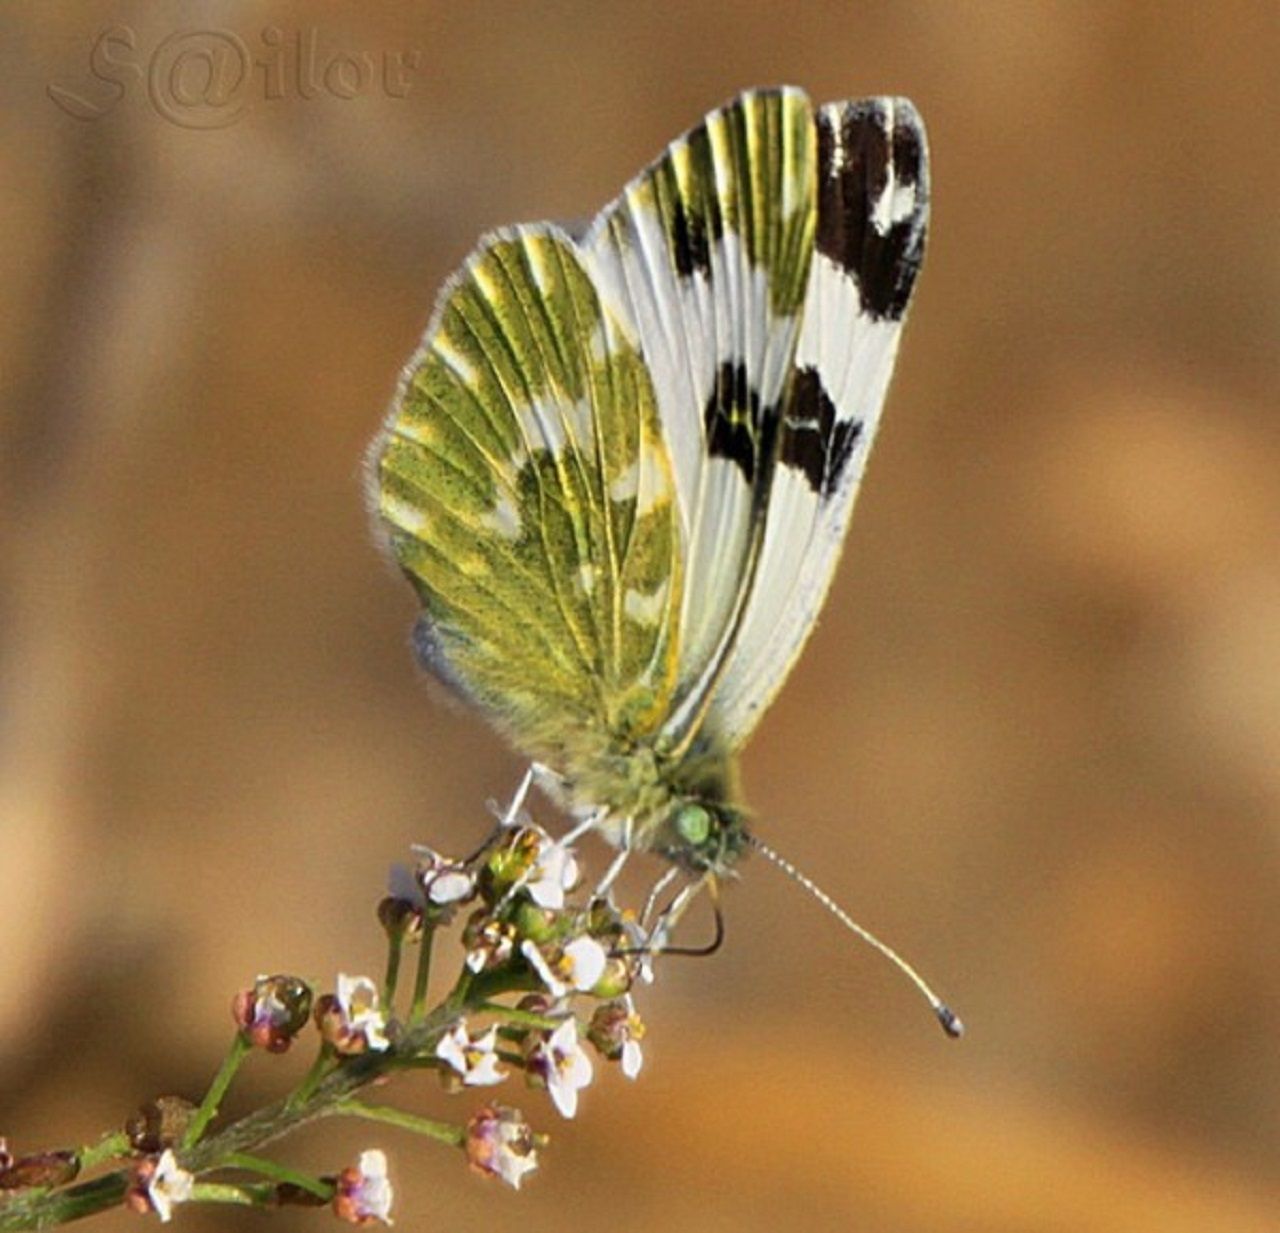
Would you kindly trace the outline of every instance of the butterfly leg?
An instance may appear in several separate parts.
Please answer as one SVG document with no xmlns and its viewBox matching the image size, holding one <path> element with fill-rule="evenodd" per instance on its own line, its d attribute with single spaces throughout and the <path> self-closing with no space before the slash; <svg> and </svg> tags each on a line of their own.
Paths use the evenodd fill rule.
<svg viewBox="0 0 1280 1233">
<path fill-rule="evenodd" d="M 592 811 L 588 816 L 570 829 L 558 842 L 559 846 L 570 847 L 588 833 L 597 827 L 607 814 L 607 810 L 603 807 Z"/>
<path fill-rule="evenodd" d="M 515 793 L 505 811 L 501 816 L 499 824 L 501 830 L 518 826 L 518 819 L 529 791 L 539 772 L 539 764 L 532 762 L 527 769 Z"/>
<path fill-rule="evenodd" d="M 623 825 L 619 851 L 612 861 L 595 889 L 595 899 L 608 899 L 614 883 L 624 867 L 631 853 L 631 843 L 633 828 L 633 819 L 628 818 Z"/>
<path fill-rule="evenodd" d="M 640 923 L 642 927 L 646 926 L 655 908 L 660 897 L 681 872 L 679 868 L 673 865 L 664 872 L 655 883 L 646 899 L 640 918 Z"/>
<path fill-rule="evenodd" d="M 676 926 L 691 903 L 694 896 L 702 887 L 702 880 L 688 883 L 677 893 L 659 915 L 653 929 L 649 932 L 647 946 L 656 953 L 661 953 L 672 931 Z"/>
<path fill-rule="evenodd" d="M 707 874 L 685 885 L 662 912 L 648 938 L 647 946 L 651 954 L 680 954 L 688 956 L 705 956 L 715 953 L 723 943 L 725 933 L 723 916 L 720 908 L 718 883 L 713 875 Z M 696 895 L 705 888 L 711 896 L 714 913 L 715 931 L 712 941 L 702 946 L 667 946 L 668 939 Z"/>
</svg>

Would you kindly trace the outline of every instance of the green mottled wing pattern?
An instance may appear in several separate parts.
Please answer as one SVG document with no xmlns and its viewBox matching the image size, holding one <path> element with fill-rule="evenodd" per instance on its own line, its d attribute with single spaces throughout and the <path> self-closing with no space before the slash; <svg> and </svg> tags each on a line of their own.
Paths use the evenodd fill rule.
<svg viewBox="0 0 1280 1233">
<path fill-rule="evenodd" d="M 374 456 L 378 510 L 393 554 L 416 588 L 425 609 L 417 637 L 421 658 L 480 707 L 524 752 L 557 766 L 584 756 L 584 747 L 643 741 L 659 727 L 670 708 L 678 657 L 683 555 L 671 464 L 659 421 L 652 378 L 629 323 L 604 302 L 571 238 L 552 226 L 538 225 L 496 234 L 484 240 L 443 293 L 423 344 L 407 369 Z"/>
</svg>

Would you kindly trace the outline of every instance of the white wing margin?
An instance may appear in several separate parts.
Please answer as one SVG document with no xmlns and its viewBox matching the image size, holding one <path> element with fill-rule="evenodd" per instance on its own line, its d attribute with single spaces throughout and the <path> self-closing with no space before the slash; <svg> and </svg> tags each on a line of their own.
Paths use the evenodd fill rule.
<svg viewBox="0 0 1280 1233">
<path fill-rule="evenodd" d="M 929 203 L 927 145 L 922 120 L 909 100 L 888 97 L 828 104 L 817 112 L 818 224 L 795 361 L 768 506 L 763 551 L 741 627 L 710 702 L 707 730 L 717 742 L 734 749 L 746 740 L 785 679 L 812 630 L 830 586 L 890 380 L 903 322 L 924 252 Z"/>
</svg>

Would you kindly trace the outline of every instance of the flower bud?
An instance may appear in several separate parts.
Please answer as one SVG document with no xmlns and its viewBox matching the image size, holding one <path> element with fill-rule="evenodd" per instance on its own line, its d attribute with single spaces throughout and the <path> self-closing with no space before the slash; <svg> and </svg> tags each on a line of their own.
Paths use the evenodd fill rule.
<svg viewBox="0 0 1280 1233">
<path fill-rule="evenodd" d="M 172 1096 L 162 1096 L 143 1105 L 126 1120 L 124 1129 L 132 1147 L 137 1151 L 153 1155 L 180 1143 L 196 1111 L 196 1106 L 183 1098 Z"/>
<path fill-rule="evenodd" d="M 79 1172 L 80 1166 L 77 1153 L 68 1150 L 48 1151 L 12 1159 L 5 1149 L 4 1156 L 10 1161 L 0 1174 L 0 1192 L 20 1190 L 36 1187 L 54 1187 L 65 1184 L 75 1178 Z"/>
<path fill-rule="evenodd" d="M 516 931 L 512 924 L 492 918 L 482 911 L 473 913 L 463 931 L 463 943 L 466 949 L 466 966 L 474 973 L 493 970 L 507 963 L 513 955 Z"/>
<path fill-rule="evenodd" d="M 245 1038 L 255 1046 L 277 1054 L 286 1051 L 307 1022 L 311 1012 L 312 992 L 309 986 L 299 978 L 287 975 L 259 976 L 252 988 L 240 991 L 232 1001 L 232 1015 Z"/>
<path fill-rule="evenodd" d="M 532 871 L 544 844 L 544 835 L 535 827 L 519 827 L 505 832 L 489 853 L 481 870 L 480 889 L 486 900 L 493 905 L 513 887 L 524 880 Z"/>
<path fill-rule="evenodd" d="M 613 1001 L 596 1007 L 587 1030 L 588 1039 L 606 1059 L 620 1062 L 624 1073 L 629 1078 L 635 1078 L 641 1068 L 642 1058 L 639 1042 L 645 1034 L 645 1026 L 636 1012 L 624 1001 Z"/>
<path fill-rule="evenodd" d="M 592 995 L 604 999 L 618 998 L 630 991 L 633 981 L 632 965 L 623 957 L 615 956 L 608 960 L 601 978 L 590 990 Z"/>
<path fill-rule="evenodd" d="M 378 919 L 390 939 L 414 942 L 421 938 L 424 926 L 423 908 L 408 900 L 389 895 L 380 901 L 377 911 Z"/>
<path fill-rule="evenodd" d="M 586 923 L 586 932 L 610 946 L 616 946 L 625 940 L 627 933 L 626 922 L 622 913 L 605 898 L 595 898 L 590 905 Z"/>
<path fill-rule="evenodd" d="M 541 908 L 529 901 L 521 904 L 515 916 L 514 923 L 517 936 L 523 939 L 528 939 L 540 944 L 549 943 L 557 936 L 557 913 L 552 910 Z"/>
</svg>

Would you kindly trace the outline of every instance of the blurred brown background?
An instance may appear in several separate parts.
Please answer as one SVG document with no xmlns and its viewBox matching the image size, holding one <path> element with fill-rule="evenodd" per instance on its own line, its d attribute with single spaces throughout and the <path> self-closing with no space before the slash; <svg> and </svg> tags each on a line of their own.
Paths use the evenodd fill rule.
<svg viewBox="0 0 1280 1233">
<path fill-rule="evenodd" d="M 229 1037 L 228 997 L 258 971 L 377 971 L 382 950 L 371 914 L 387 868 L 416 839 L 462 849 L 485 831 L 485 799 L 510 792 L 521 766 L 482 725 L 424 688 L 406 649 L 413 599 L 370 547 L 359 460 L 443 280 L 486 226 L 591 214 L 669 139 L 745 85 L 795 81 L 820 100 L 882 91 L 911 95 L 930 126 L 936 195 L 931 247 L 882 436 L 824 623 L 745 760 L 761 831 L 937 981 L 971 1025 L 966 1042 L 950 1046 L 904 982 L 759 861 L 730 895 L 728 947 L 711 962 L 669 962 L 641 1004 L 650 1025 L 647 1070 L 633 1088 L 611 1074 L 563 1124 L 542 1095 L 509 1092 L 555 1140 L 523 1195 L 474 1180 L 443 1150 L 376 1127 L 327 1125 L 281 1150 L 285 1158 L 334 1169 L 373 1143 L 392 1152 L 402 1228 L 953 1231 L 1244 1231 L 1278 1227 L 1280 754 L 1280 252 L 1276 232 L 1280 11 L 1274 3 L 445 4 L 148 4 L 7 4 L 2 12 L 0 413 L 0 888 L 8 940 L 0 960 L 0 1129 L 20 1149 L 90 1138 L 150 1093 L 199 1094 Z M 202 107 L 191 75 L 166 88 L 166 38 L 229 30 L 258 65 L 227 111 Z M 297 88 L 297 34 L 320 59 L 371 52 L 377 75 L 360 98 Z M 302 1052 L 252 1067 L 232 1111 L 297 1077 Z M 462 1112 L 425 1081 L 400 1088 L 405 1106 L 440 1115 Z M 266 1228 L 254 1214 L 184 1212 L 190 1229 Z M 384 56 L 418 55 L 403 98 L 380 77 Z M 324 1213 L 271 1217 L 275 1228 L 322 1228 Z"/>
</svg>

